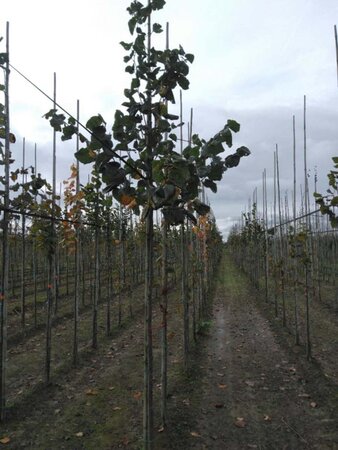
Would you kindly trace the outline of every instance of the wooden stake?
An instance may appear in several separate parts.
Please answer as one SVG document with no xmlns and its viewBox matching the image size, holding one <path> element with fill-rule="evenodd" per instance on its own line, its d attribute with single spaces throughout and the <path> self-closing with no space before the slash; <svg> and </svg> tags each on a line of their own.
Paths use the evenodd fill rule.
<svg viewBox="0 0 338 450">
<path fill-rule="evenodd" d="M 24 213 L 25 207 L 23 204 L 23 208 L 21 216 L 21 228 L 22 226 L 21 235 L 21 325 L 24 330 L 25 326 L 25 317 L 26 309 L 25 298 L 26 294 L 25 283 L 25 272 L 26 250 L 25 226 L 26 217 Z M 24 136 L 23 140 L 22 153 L 22 194 L 24 194 L 24 188 L 23 186 L 25 182 L 25 173 L 24 175 L 25 167 L 25 162 L 26 142 Z"/>
<path fill-rule="evenodd" d="M 297 208 L 296 203 L 296 196 L 297 192 L 296 185 L 296 144 L 295 121 L 295 116 L 293 116 L 293 227 L 294 247 L 296 242 L 296 233 L 297 235 L 296 228 L 297 228 L 296 221 Z M 298 292 L 297 288 L 298 282 L 298 272 L 296 255 L 294 255 L 293 263 L 294 279 L 294 284 L 293 288 L 294 294 L 294 314 L 295 336 L 295 344 L 299 346 L 299 330 L 298 321 L 299 323 L 298 316 Z"/>
<path fill-rule="evenodd" d="M 338 84 L 338 42 L 337 27 L 338 26 L 334 25 L 335 44 L 336 52 L 336 57 L 337 73 L 337 86 Z"/>
<path fill-rule="evenodd" d="M 0 294 L 0 354 L 0 420 L 4 421 L 6 413 L 6 385 L 7 363 L 7 305 L 8 287 L 9 265 L 8 225 L 9 219 L 9 185 L 10 179 L 9 175 L 10 169 L 10 127 L 9 104 L 9 76 L 10 72 L 9 63 L 9 21 L 6 24 L 6 47 L 7 59 L 5 67 L 5 113 L 6 117 L 5 128 L 5 156 L 4 161 L 5 183 L 3 223 L 2 244 L 2 284 Z"/>
</svg>

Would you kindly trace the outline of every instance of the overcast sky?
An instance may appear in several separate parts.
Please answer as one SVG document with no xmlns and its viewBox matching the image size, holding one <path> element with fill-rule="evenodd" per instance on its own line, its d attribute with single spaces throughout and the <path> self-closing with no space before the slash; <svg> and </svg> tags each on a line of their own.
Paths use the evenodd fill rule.
<svg viewBox="0 0 338 450">
<path fill-rule="evenodd" d="M 181 45 L 196 58 L 190 73 L 191 89 L 183 94 L 184 116 L 188 122 L 190 107 L 194 109 L 194 131 L 207 139 L 213 135 L 231 118 L 241 123 L 241 130 L 235 140 L 235 146 L 246 145 L 253 152 L 250 157 L 242 159 L 240 166 L 227 172 L 216 195 L 208 194 L 220 228 L 225 236 L 231 226 L 240 216 L 257 186 L 260 203 L 262 171 L 267 168 L 270 203 L 272 199 L 273 173 L 273 152 L 277 143 L 279 147 L 282 192 L 292 192 L 292 115 L 296 115 L 298 167 L 298 184 L 302 183 L 303 170 L 302 155 L 302 119 L 303 95 L 307 95 L 308 123 L 308 165 L 312 182 L 314 171 L 317 170 L 319 189 L 324 190 L 327 183 L 326 174 L 332 167 L 331 157 L 338 154 L 338 96 L 334 36 L 333 28 L 338 22 L 338 0 L 214 0 L 210 2 L 198 0 L 168 0 L 165 9 L 154 16 L 154 20 L 164 24 L 170 22 L 170 47 Z M 83 121 L 100 112 L 111 126 L 115 110 L 123 100 L 123 89 L 129 85 L 129 77 L 124 71 L 124 51 L 119 44 L 120 40 L 130 41 L 127 25 L 128 15 L 126 11 L 129 1 L 121 0 L 79 0 L 51 2 L 39 0 L 12 0 L 3 3 L 1 10 L 0 35 L 5 35 L 6 21 L 10 22 L 10 62 L 50 95 L 52 95 L 53 72 L 57 73 L 57 101 L 75 115 L 76 99 L 80 100 L 81 117 Z M 48 178 L 51 171 L 51 142 L 52 132 L 47 122 L 40 117 L 53 105 L 12 70 L 10 82 L 11 126 L 19 141 L 13 149 L 17 164 L 21 164 L 21 137 L 26 136 L 27 151 L 32 159 L 34 143 L 37 142 L 39 171 Z M 73 150 L 72 145 L 59 144 L 57 176 L 60 181 L 68 176 Z M 164 46 L 164 36 L 160 36 L 159 46 Z"/>
</svg>

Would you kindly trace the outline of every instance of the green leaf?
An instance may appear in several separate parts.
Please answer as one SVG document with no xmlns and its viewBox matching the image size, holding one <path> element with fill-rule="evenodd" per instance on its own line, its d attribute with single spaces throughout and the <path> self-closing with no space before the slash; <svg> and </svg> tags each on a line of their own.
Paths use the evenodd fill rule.
<svg viewBox="0 0 338 450">
<path fill-rule="evenodd" d="M 133 34 L 137 23 L 137 19 L 136 17 L 132 17 L 128 22 L 128 26 L 129 28 L 130 34 Z"/>
<path fill-rule="evenodd" d="M 130 50 L 133 44 L 134 43 L 128 43 L 121 41 L 120 44 L 124 49 L 128 51 L 129 50 Z"/>
<path fill-rule="evenodd" d="M 153 26 L 153 32 L 156 33 L 161 33 L 163 30 L 161 25 L 157 23 L 154 23 Z"/>
<path fill-rule="evenodd" d="M 106 123 L 103 118 L 99 113 L 97 116 L 93 116 L 87 121 L 86 126 L 86 127 L 92 131 L 93 131 L 93 129 L 102 125 L 105 125 Z"/>
<path fill-rule="evenodd" d="M 96 158 L 96 154 L 95 157 L 91 152 L 89 148 L 82 148 L 77 152 L 76 151 L 75 156 L 81 163 L 86 164 L 94 162 Z"/>
<path fill-rule="evenodd" d="M 222 177 L 224 170 L 224 166 L 222 162 L 221 161 L 217 164 L 212 163 L 208 174 L 209 178 L 214 181 L 219 181 L 223 178 Z"/>
<path fill-rule="evenodd" d="M 248 156 L 249 156 L 251 152 L 250 151 L 247 147 L 243 146 L 241 147 L 240 147 L 236 150 L 236 154 L 241 157 Z"/>
<path fill-rule="evenodd" d="M 7 53 L 0 53 L 0 65 L 3 65 L 8 62 L 8 57 Z"/>
<path fill-rule="evenodd" d="M 134 65 L 128 65 L 130 66 L 126 66 L 125 70 L 127 73 L 134 74 L 135 70 Z"/>
<path fill-rule="evenodd" d="M 330 217 L 330 221 L 332 228 L 338 228 L 338 217 Z"/>
<path fill-rule="evenodd" d="M 188 158 L 193 157 L 193 158 L 197 158 L 199 157 L 199 153 L 200 151 L 199 147 L 194 146 L 196 147 L 187 146 L 183 151 L 183 156 L 188 159 Z"/>
<path fill-rule="evenodd" d="M 212 192 L 216 193 L 217 191 L 217 187 L 216 182 L 215 184 L 212 180 L 208 179 L 205 179 L 203 182 L 204 185 L 212 190 Z"/>
<path fill-rule="evenodd" d="M 238 165 L 240 161 L 240 156 L 236 155 L 238 154 L 232 154 L 234 155 L 230 155 L 225 158 L 225 163 L 226 167 L 231 168 L 238 166 Z"/>
<path fill-rule="evenodd" d="M 189 81 L 185 76 L 178 76 L 177 81 L 180 87 L 184 90 L 190 89 L 189 88 L 190 83 Z"/>
<path fill-rule="evenodd" d="M 187 60 L 191 63 L 193 63 L 194 59 L 194 55 L 192 54 L 187 53 L 185 56 Z"/>
<path fill-rule="evenodd" d="M 196 225 L 197 221 L 193 214 L 183 208 L 175 207 L 165 207 L 167 208 L 163 208 L 162 212 L 165 220 L 168 224 L 175 225 L 183 224 L 185 220 L 186 216 L 187 217 Z"/>
<path fill-rule="evenodd" d="M 232 146 L 232 134 L 229 127 L 226 125 L 223 130 L 219 133 L 221 138 L 222 142 L 225 142 L 228 147 L 231 148 Z"/>
<path fill-rule="evenodd" d="M 53 127 L 55 131 L 61 131 L 61 127 L 64 123 L 66 117 L 62 114 L 56 114 L 54 113 L 50 121 L 51 126 Z"/>
<path fill-rule="evenodd" d="M 64 141 L 71 139 L 74 134 L 76 133 L 77 129 L 74 125 L 66 125 L 68 126 L 64 126 L 63 131 L 63 135 L 61 136 L 61 140 Z"/>
<path fill-rule="evenodd" d="M 140 80 L 137 78 L 133 78 L 131 84 L 131 89 L 136 89 L 140 87 Z"/>
<path fill-rule="evenodd" d="M 164 117 L 169 120 L 178 120 L 179 118 L 179 116 L 177 115 L 166 113 L 162 115 L 164 116 L 162 117 Z"/>
<path fill-rule="evenodd" d="M 227 122 L 228 127 L 234 132 L 237 133 L 240 129 L 240 124 L 234 120 L 229 119 Z"/>
<path fill-rule="evenodd" d="M 331 206 L 338 206 L 338 196 L 336 196 L 332 198 L 331 201 Z"/>
<path fill-rule="evenodd" d="M 192 205 L 195 211 L 200 215 L 205 215 L 210 212 L 210 206 L 202 202 L 197 198 L 193 200 Z"/>
<path fill-rule="evenodd" d="M 152 9 L 155 10 L 159 10 L 163 8 L 166 3 L 166 1 L 164 0 L 153 0 L 151 4 Z"/>
</svg>

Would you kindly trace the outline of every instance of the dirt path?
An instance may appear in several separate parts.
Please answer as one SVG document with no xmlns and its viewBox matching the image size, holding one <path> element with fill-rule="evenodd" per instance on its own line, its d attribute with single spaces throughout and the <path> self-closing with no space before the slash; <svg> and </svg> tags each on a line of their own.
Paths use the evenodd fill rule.
<svg viewBox="0 0 338 450">
<path fill-rule="evenodd" d="M 245 279 L 233 266 L 229 260 L 225 258 L 220 276 L 212 313 L 212 324 L 208 334 L 204 339 L 204 348 L 195 367 L 195 376 L 202 378 L 193 390 L 177 399 L 177 414 L 186 420 L 186 439 L 183 445 L 185 449 L 225 449 L 230 450 L 252 448 L 271 450 L 276 449 L 338 449 L 337 385 L 328 386 L 324 376 L 308 363 L 301 363 L 304 359 L 302 355 L 284 349 L 282 343 L 277 341 L 273 329 L 268 320 L 264 318 L 256 303 Z M 180 448 L 180 444 L 174 440 L 164 448 Z"/>
</svg>

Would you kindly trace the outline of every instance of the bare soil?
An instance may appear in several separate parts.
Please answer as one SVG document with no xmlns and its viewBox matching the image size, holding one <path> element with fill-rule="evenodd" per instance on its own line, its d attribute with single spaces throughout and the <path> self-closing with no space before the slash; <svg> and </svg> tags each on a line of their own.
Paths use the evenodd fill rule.
<svg viewBox="0 0 338 450">
<path fill-rule="evenodd" d="M 209 320 L 202 322 L 197 342 L 193 347 L 190 372 L 186 375 L 182 368 L 182 309 L 177 293 L 172 293 L 170 304 L 169 329 L 170 360 L 168 412 L 168 427 L 162 431 L 159 415 L 160 380 L 159 367 L 160 308 L 157 302 L 154 322 L 155 392 L 155 449 L 267 449 L 338 449 L 338 375 L 336 355 L 327 351 L 324 358 L 330 361 L 330 377 L 323 371 L 323 365 L 316 360 L 307 363 L 304 347 L 294 347 L 292 335 L 272 315 L 272 309 L 264 304 L 245 278 L 225 255 L 220 269 Z M 34 349 L 45 345 L 34 336 L 21 345 L 12 356 L 12 384 L 12 392 L 21 391 L 20 395 L 12 395 L 13 401 L 8 422 L 1 425 L 0 438 L 10 438 L 8 444 L 0 444 L 0 448 L 42 450 L 73 449 L 103 450 L 123 448 L 133 450 L 142 449 L 142 401 L 143 331 L 142 308 L 135 308 L 134 318 L 125 318 L 122 327 L 114 329 L 112 337 L 100 336 L 99 347 L 95 352 L 88 346 L 83 348 L 80 367 L 72 368 L 70 363 L 54 371 L 52 384 L 46 387 L 29 379 L 29 372 L 41 376 L 36 370 L 40 361 L 34 361 Z M 58 349 L 62 354 L 66 345 L 71 349 L 71 320 L 58 324 L 54 362 L 58 362 Z M 29 367 L 30 361 L 35 367 L 31 372 L 25 366 Z M 91 337 L 84 334 L 84 342 Z"/>
</svg>

